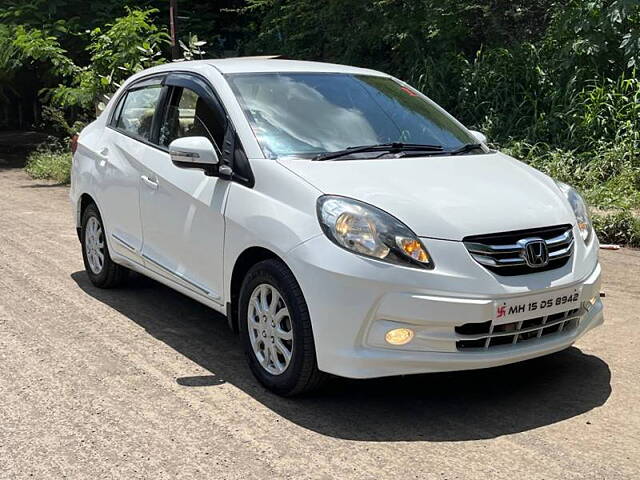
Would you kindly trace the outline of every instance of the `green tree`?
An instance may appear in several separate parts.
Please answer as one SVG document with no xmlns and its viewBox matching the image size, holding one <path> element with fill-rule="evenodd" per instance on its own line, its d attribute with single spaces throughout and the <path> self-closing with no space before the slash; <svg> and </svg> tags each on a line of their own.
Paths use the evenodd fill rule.
<svg viewBox="0 0 640 480">
<path fill-rule="evenodd" d="M 169 39 L 166 29 L 157 26 L 152 20 L 152 15 L 158 12 L 154 9 L 144 10 L 132 10 L 127 7 L 127 14 L 102 28 L 96 28 L 90 32 L 90 42 L 86 48 L 90 55 L 90 64 L 80 69 L 72 86 L 61 85 L 53 90 L 53 103 L 63 107 L 77 106 L 88 108 L 106 100 L 129 76 L 142 70 L 166 61 L 162 56 L 162 49 Z"/>
</svg>

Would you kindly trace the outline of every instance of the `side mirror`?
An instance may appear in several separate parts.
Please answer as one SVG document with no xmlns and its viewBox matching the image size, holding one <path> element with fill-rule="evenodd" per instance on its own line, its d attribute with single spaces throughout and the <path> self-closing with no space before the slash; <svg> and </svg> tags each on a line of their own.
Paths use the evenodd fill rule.
<svg viewBox="0 0 640 480">
<path fill-rule="evenodd" d="M 213 145 L 208 138 L 200 136 L 194 136 L 192 137 L 185 137 L 179 138 L 171 142 L 169 146 L 169 151 L 172 162 L 177 166 L 183 168 L 193 168 L 205 170 L 205 173 L 210 174 L 215 171 L 219 163 L 219 158 Z"/>
<path fill-rule="evenodd" d="M 469 130 L 479 143 L 486 144 L 488 139 L 487 139 L 486 135 L 478 131 L 473 130 Z"/>
</svg>

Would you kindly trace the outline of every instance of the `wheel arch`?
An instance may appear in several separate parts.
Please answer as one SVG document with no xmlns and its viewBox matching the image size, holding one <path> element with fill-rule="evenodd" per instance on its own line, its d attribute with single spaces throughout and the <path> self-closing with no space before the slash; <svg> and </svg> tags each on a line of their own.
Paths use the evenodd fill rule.
<svg viewBox="0 0 640 480">
<path fill-rule="evenodd" d="M 79 201 L 77 202 L 76 223 L 76 228 L 77 234 L 79 239 L 81 239 L 81 227 L 82 217 L 86 208 L 91 204 L 95 204 L 97 209 L 97 203 L 91 195 L 87 193 L 83 193 L 79 198 Z"/>
<path fill-rule="evenodd" d="M 229 286 L 229 301 L 226 306 L 227 312 L 227 319 L 229 326 L 234 333 L 239 333 L 238 314 L 238 306 L 239 294 L 242 282 L 251 267 L 261 261 L 269 259 L 276 259 L 282 261 L 286 266 L 286 262 L 276 253 L 266 248 L 257 246 L 252 246 L 244 250 L 237 258 L 234 264 Z"/>
</svg>

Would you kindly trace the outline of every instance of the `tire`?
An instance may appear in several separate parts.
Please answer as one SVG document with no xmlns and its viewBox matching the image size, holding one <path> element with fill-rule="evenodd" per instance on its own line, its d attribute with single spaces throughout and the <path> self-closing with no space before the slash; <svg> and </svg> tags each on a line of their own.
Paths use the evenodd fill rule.
<svg viewBox="0 0 640 480">
<path fill-rule="evenodd" d="M 309 313 L 303 294 L 293 274 L 282 261 L 270 259 L 258 263 L 251 268 L 244 278 L 240 292 L 238 313 L 240 332 L 248 363 L 255 377 L 268 389 L 282 396 L 294 396 L 318 389 L 326 380 L 328 375 L 318 370 L 311 324 Z M 274 309 L 263 309 L 263 298 L 269 306 L 278 303 Z M 283 349 L 289 349 L 291 354 L 288 362 Z M 286 340 L 290 331 L 292 340 Z M 255 321 L 262 318 L 262 323 Z M 276 361 L 272 360 L 275 352 Z M 274 302 L 278 294 L 279 300 Z"/>
<path fill-rule="evenodd" d="M 113 288 L 122 284 L 126 279 L 128 275 L 128 269 L 113 262 L 110 256 L 106 240 L 105 229 L 99 212 L 95 204 L 91 204 L 86 207 L 83 213 L 81 221 L 81 240 L 83 259 L 86 271 L 92 284 L 100 288 Z M 101 254 L 102 259 L 98 258 Z"/>
</svg>

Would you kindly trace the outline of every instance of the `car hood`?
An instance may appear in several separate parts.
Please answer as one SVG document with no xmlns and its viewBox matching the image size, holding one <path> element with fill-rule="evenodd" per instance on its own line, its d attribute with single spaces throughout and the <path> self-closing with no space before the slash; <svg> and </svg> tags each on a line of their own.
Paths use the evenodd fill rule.
<svg viewBox="0 0 640 480">
<path fill-rule="evenodd" d="M 574 224 L 575 218 L 568 203 L 552 179 L 538 171 L 506 155 L 497 153 L 460 156 L 324 161 L 284 158 L 277 161 L 324 193 L 351 197 L 371 204 L 388 212 L 403 222 L 419 236 L 451 240 L 460 240 L 469 235 L 493 233 L 563 224 Z"/>
</svg>

